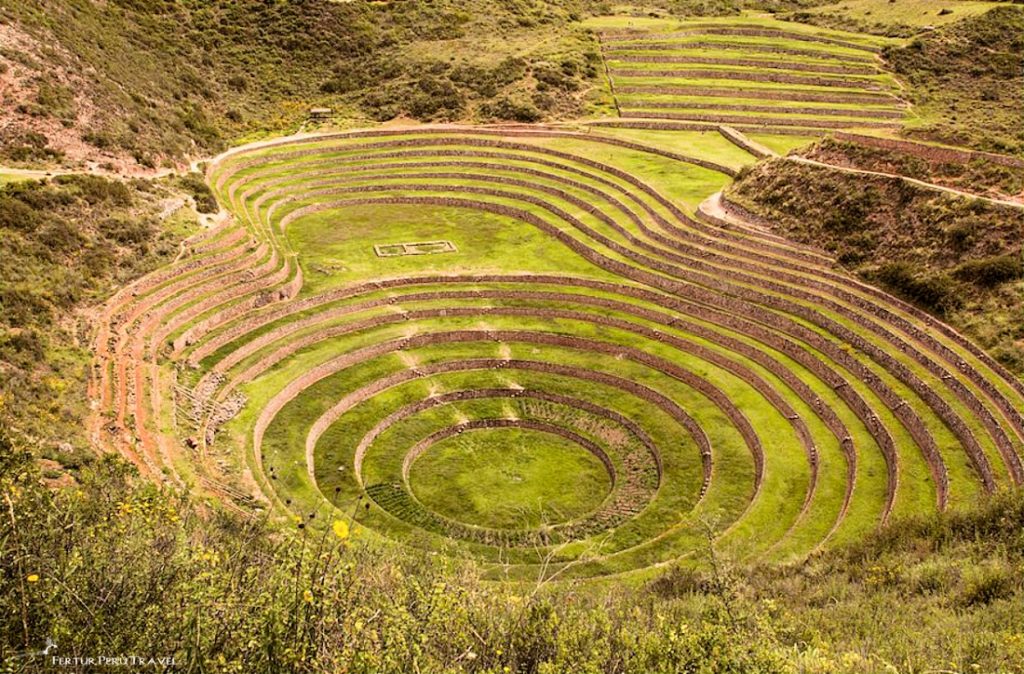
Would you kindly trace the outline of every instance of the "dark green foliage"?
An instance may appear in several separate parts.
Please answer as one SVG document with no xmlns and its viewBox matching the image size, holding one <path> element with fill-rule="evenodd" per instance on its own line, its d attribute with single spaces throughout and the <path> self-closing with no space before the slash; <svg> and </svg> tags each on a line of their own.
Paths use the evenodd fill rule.
<svg viewBox="0 0 1024 674">
<path fill-rule="evenodd" d="M 27 131 L 25 132 L 11 134 L 0 132 L 0 156 L 9 161 L 15 163 L 47 162 L 59 161 L 64 154 L 58 150 L 49 147 L 49 141 L 46 136 L 37 132 Z"/>
<path fill-rule="evenodd" d="M 1024 277 L 1024 263 L 1020 255 L 1000 255 L 987 258 L 965 262 L 954 269 L 953 276 L 960 280 L 968 281 L 983 286 L 990 287 Z"/>
<path fill-rule="evenodd" d="M 918 550 L 927 553 L 947 552 L 959 546 L 980 543 L 994 547 L 1006 547 L 1024 554 L 1024 500 L 1019 492 L 1005 491 L 970 508 L 956 509 L 937 515 L 909 517 L 893 523 L 872 533 L 856 544 L 840 552 L 840 558 L 851 564 L 866 564 L 881 557 L 901 551 Z"/>
<path fill-rule="evenodd" d="M 513 121 L 527 123 L 539 121 L 543 115 L 532 103 L 518 101 L 508 97 L 504 97 L 481 107 L 481 115 L 487 118 L 499 121 Z"/>
<path fill-rule="evenodd" d="M 874 281 L 893 294 L 919 306 L 939 316 L 944 316 L 951 310 L 957 308 L 960 304 L 955 285 L 947 278 L 941 275 L 925 275 L 917 273 L 910 263 L 886 263 L 879 268 L 865 274 L 868 279 Z"/>
<path fill-rule="evenodd" d="M 152 236 L 153 228 L 146 220 L 136 220 L 119 217 L 106 218 L 98 224 L 98 230 L 107 239 L 121 245 L 133 245 L 138 246 L 145 243 Z"/>
<path fill-rule="evenodd" d="M 414 92 L 408 105 L 409 112 L 418 119 L 447 121 L 455 119 L 461 115 L 466 103 L 465 98 L 456 86 L 450 80 L 427 76 L 420 79 L 414 88 Z"/>
<path fill-rule="evenodd" d="M 199 173 L 192 172 L 182 175 L 179 179 L 179 185 L 185 190 L 194 198 L 196 210 L 200 213 L 210 214 L 216 213 L 219 209 L 216 199 L 208 185 L 203 175 Z"/>
<path fill-rule="evenodd" d="M 454 68 L 449 75 L 450 79 L 454 82 L 464 86 L 484 98 L 492 98 L 503 88 L 522 78 L 526 74 L 527 66 L 526 61 L 520 57 L 508 57 L 493 68 L 487 68 L 479 66 L 467 65 Z"/>
</svg>

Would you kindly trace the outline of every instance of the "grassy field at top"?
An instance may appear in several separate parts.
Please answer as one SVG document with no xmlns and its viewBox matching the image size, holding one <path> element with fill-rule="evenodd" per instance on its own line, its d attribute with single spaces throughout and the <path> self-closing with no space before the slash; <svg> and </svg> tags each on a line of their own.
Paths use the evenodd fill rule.
<svg viewBox="0 0 1024 674">
<path fill-rule="evenodd" d="M 642 30 L 646 33 L 669 33 L 675 30 L 686 30 L 704 27 L 755 26 L 757 27 L 776 29 L 800 34 L 838 39 L 866 46 L 879 47 L 894 43 L 884 36 L 870 35 L 784 21 L 759 13 L 746 12 L 736 16 L 713 17 L 658 18 L 611 16 L 598 16 L 585 20 L 582 24 L 595 30 L 608 31 Z M 734 35 L 727 39 L 734 39 Z"/>
<path fill-rule="evenodd" d="M 829 3 L 790 14 L 787 18 L 832 28 L 873 33 L 898 37 L 907 37 L 933 27 L 954 23 L 966 18 L 980 15 L 994 8 L 1008 3 L 955 0 L 944 2 L 933 0 L 841 0 L 835 3 Z"/>
</svg>

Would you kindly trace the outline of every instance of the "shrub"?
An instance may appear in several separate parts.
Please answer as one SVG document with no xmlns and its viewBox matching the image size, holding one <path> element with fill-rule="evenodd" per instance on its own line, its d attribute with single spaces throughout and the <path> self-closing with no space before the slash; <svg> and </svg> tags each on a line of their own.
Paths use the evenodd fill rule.
<svg viewBox="0 0 1024 674">
<path fill-rule="evenodd" d="M 88 174 L 77 174 L 73 175 L 57 176 L 54 180 L 57 184 L 69 187 L 68 194 L 80 196 L 91 206 L 103 204 L 114 207 L 129 207 L 132 203 L 132 196 L 130 188 L 122 182 Z"/>
<path fill-rule="evenodd" d="M 969 570 L 964 579 L 964 585 L 959 598 L 961 604 L 965 606 L 984 605 L 1000 599 L 1006 599 L 1013 595 L 1020 583 L 1020 579 L 1016 577 L 1012 570 L 996 564 L 991 564 L 975 567 Z"/>
<path fill-rule="evenodd" d="M 42 219 L 42 213 L 20 200 L 4 195 L 0 197 L 0 227 L 27 232 L 31 232 L 37 228 Z"/>
<path fill-rule="evenodd" d="M 974 283 L 981 286 L 990 287 L 1003 283 L 1024 278 L 1024 262 L 1020 255 L 1009 254 L 968 261 L 958 266 L 953 272 L 953 276 L 960 280 Z"/>
<path fill-rule="evenodd" d="M 420 79 L 417 83 L 408 108 L 411 115 L 422 120 L 439 119 L 452 119 L 458 117 L 465 105 L 465 98 L 461 91 L 448 79 L 428 75 Z"/>
<path fill-rule="evenodd" d="M 961 221 L 946 230 L 946 238 L 952 249 L 958 252 L 962 252 L 972 247 L 976 239 L 976 225 L 971 221 Z"/>
<path fill-rule="evenodd" d="M 44 134 L 32 131 L 20 132 L 0 139 L 0 153 L 11 161 L 17 162 L 50 161 L 58 161 L 63 158 L 63 152 L 49 147 L 49 140 Z"/>
<path fill-rule="evenodd" d="M 99 223 L 98 227 L 103 236 L 121 245 L 136 245 L 147 241 L 152 235 L 153 229 L 147 221 L 135 218 L 127 218 L 116 217 L 106 219 Z"/>
<path fill-rule="evenodd" d="M 194 172 L 191 172 L 180 177 L 179 182 L 180 186 L 184 189 L 194 198 L 197 212 L 209 214 L 218 212 L 219 206 L 213 193 L 207 184 L 202 174 Z"/>
<path fill-rule="evenodd" d="M 888 263 L 867 274 L 869 278 L 880 283 L 889 291 L 928 310 L 941 315 L 960 306 L 960 301 L 954 285 L 946 275 L 938 274 L 929 276 L 918 274 L 914 265 L 907 263 Z"/>
<path fill-rule="evenodd" d="M 497 120 L 514 121 L 528 123 L 540 121 L 543 117 L 542 113 L 531 103 L 518 102 L 508 97 L 503 97 L 494 102 L 481 106 L 480 112 L 483 117 Z"/>
</svg>

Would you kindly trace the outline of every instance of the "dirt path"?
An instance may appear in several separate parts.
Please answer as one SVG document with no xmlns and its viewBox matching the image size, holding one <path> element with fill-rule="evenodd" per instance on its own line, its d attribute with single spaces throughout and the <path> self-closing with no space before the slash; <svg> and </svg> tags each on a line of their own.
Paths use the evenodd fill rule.
<svg viewBox="0 0 1024 674">
<path fill-rule="evenodd" d="M 1024 209 L 1024 203 L 1020 202 L 989 197 L 944 186 L 897 174 L 860 169 L 840 166 L 798 156 L 789 156 L 784 159 L 806 164 L 822 167 L 853 174 L 867 175 L 895 179 L 899 179 L 930 190 L 943 192 L 957 196 L 981 200 L 992 204 L 1020 209 Z"/>
</svg>

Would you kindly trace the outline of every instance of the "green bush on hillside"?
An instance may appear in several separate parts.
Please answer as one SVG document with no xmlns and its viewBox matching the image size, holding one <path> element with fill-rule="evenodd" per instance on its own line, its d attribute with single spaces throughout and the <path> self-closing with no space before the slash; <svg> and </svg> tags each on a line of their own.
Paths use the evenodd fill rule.
<svg viewBox="0 0 1024 674">
<path fill-rule="evenodd" d="M 187 191 L 194 198 L 196 210 L 200 213 L 208 214 L 215 213 L 220 209 L 213 193 L 207 184 L 204 177 L 201 173 L 191 172 L 181 176 L 179 179 L 180 186 Z"/>
<path fill-rule="evenodd" d="M 912 264 L 898 262 L 885 264 L 876 270 L 867 273 L 868 278 L 878 283 L 888 291 L 937 315 L 944 316 L 950 311 L 959 307 L 962 302 L 956 293 L 956 288 L 949 279 L 941 275 L 923 275 L 918 273 Z"/>
<path fill-rule="evenodd" d="M 981 259 L 968 261 L 958 266 L 953 272 L 954 277 L 988 287 L 1015 280 L 1024 277 L 1024 262 L 1020 255 L 1002 255 Z"/>
</svg>

